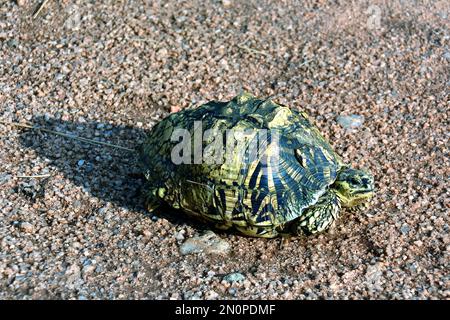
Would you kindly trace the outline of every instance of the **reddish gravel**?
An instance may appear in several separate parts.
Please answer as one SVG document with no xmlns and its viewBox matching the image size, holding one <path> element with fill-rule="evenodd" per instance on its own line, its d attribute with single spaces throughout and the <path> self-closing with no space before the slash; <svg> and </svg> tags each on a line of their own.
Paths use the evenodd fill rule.
<svg viewBox="0 0 450 320">
<path fill-rule="evenodd" d="M 273 299 L 362 298 L 403 299 L 449 299 L 449 293 L 449 100 L 449 1 L 351 1 L 339 4 L 333 1 L 170 1 L 92 1 L 50 1 L 35 20 L 31 19 L 35 1 L 4 1 L 0 8 L 0 299 L 72 298 L 77 299 L 164 299 L 269 298 Z M 223 233 L 216 235 L 231 246 L 224 256 L 202 253 L 181 255 L 180 247 L 188 238 L 202 234 L 205 227 L 166 211 L 154 217 L 145 211 L 140 190 L 143 184 L 133 152 L 93 145 L 44 132 L 30 131 L 2 123 L 12 121 L 38 123 L 50 129 L 134 148 L 156 122 L 181 108 L 211 100 L 228 100 L 243 89 L 263 97 L 274 95 L 279 102 L 306 110 L 345 161 L 357 167 L 367 167 L 375 174 L 377 193 L 370 209 L 365 213 L 345 215 L 330 232 L 306 239 L 293 239 L 281 248 L 279 240 L 254 239 Z M 338 124 L 338 116 L 363 115 L 362 125 L 349 131 Z M 37 179 L 20 176 L 45 175 Z"/>
</svg>

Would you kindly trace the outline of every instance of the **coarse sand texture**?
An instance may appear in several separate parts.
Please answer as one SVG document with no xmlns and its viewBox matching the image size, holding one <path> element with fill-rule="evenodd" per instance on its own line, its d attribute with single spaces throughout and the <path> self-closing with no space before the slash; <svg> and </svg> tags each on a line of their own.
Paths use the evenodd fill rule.
<svg viewBox="0 0 450 320">
<path fill-rule="evenodd" d="M 316 299 L 320 298 L 449 299 L 449 122 L 450 100 L 449 1 L 207 1 L 48 1 L 33 20 L 37 0 L 6 1 L 0 7 L 0 299 L 196 299 Z M 214 230 L 172 212 L 150 213 L 145 209 L 141 191 L 144 184 L 135 153 L 41 131 L 14 126 L 11 122 L 28 123 L 63 133 L 134 149 L 143 142 L 150 129 L 171 112 L 212 100 L 229 100 L 244 90 L 262 98 L 272 96 L 277 102 L 306 111 L 334 149 L 352 167 L 371 170 L 375 178 L 375 196 L 369 209 L 357 214 L 347 211 L 329 232 L 306 238 L 293 238 L 280 246 L 280 240 L 250 238 Z"/>
</svg>

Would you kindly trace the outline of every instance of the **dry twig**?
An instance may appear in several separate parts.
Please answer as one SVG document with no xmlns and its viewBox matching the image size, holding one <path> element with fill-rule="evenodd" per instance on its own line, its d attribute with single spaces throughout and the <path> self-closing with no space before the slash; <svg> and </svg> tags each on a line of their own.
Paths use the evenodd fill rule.
<svg viewBox="0 0 450 320">
<path fill-rule="evenodd" d="M 40 13 L 44 7 L 48 2 L 48 0 L 43 0 L 37 8 L 34 14 L 33 15 L 33 19 L 35 19 Z"/>
<path fill-rule="evenodd" d="M 268 53 L 258 50 L 251 48 L 242 44 L 238 44 L 237 47 L 250 53 L 262 55 L 269 57 L 271 56 Z"/>
<path fill-rule="evenodd" d="M 55 131 L 41 127 L 25 123 L 9 122 L 0 121 L 0 123 L 12 125 L 19 127 L 42 131 L 72 139 L 88 143 L 90 144 L 101 145 L 124 150 L 131 152 L 135 152 L 135 150 L 117 145 L 112 144 L 110 143 L 98 141 L 73 135 Z"/>
<path fill-rule="evenodd" d="M 32 175 L 34 176 L 22 175 L 16 177 L 18 178 L 47 178 L 51 176 L 51 174 L 43 174 L 41 175 Z"/>
</svg>

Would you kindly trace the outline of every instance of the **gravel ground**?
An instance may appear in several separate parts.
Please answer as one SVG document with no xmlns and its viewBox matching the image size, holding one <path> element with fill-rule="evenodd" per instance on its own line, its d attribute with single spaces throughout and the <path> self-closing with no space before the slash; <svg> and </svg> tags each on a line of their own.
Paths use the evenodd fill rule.
<svg viewBox="0 0 450 320">
<path fill-rule="evenodd" d="M 345 161 L 357 167 L 368 167 L 376 177 L 377 195 L 367 213 L 347 213 L 329 232 L 306 239 L 295 238 L 280 247 L 280 240 L 253 239 L 225 233 L 208 233 L 206 228 L 168 211 L 154 215 L 146 213 L 140 191 L 143 184 L 133 152 L 93 145 L 52 134 L 18 128 L 8 124 L 0 123 L 0 299 L 138 299 L 235 299 L 315 299 L 320 298 L 449 299 L 449 107 L 449 1 L 268 1 L 125 1 L 50 1 L 34 20 L 30 18 L 36 5 L 35 1 L 1 1 L 0 8 L 0 120 L 37 123 L 52 129 L 134 149 L 153 125 L 172 111 L 211 100 L 227 100 L 244 89 L 263 98 L 273 94 L 279 102 L 306 110 Z"/>
</svg>

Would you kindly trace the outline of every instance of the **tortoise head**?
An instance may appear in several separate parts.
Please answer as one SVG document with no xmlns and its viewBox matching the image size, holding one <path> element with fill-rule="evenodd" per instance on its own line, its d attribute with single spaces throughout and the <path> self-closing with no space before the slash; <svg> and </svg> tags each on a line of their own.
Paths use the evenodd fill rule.
<svg viewBox="0 0 450 320">
<path fill-rule="evenodd" d="M 352 207 L 356 208 L 363 207 L 368 204 L 368 202 L 373 195 L 374 191 L 374 178 L 370 173 L 362 170 L 358 170 L 347 167 L 344 167 L 338 174 L 337 178 L 332 187 L 336 192 L 341 201 L 342 206 L 351 208 Z"/>
</svg>

